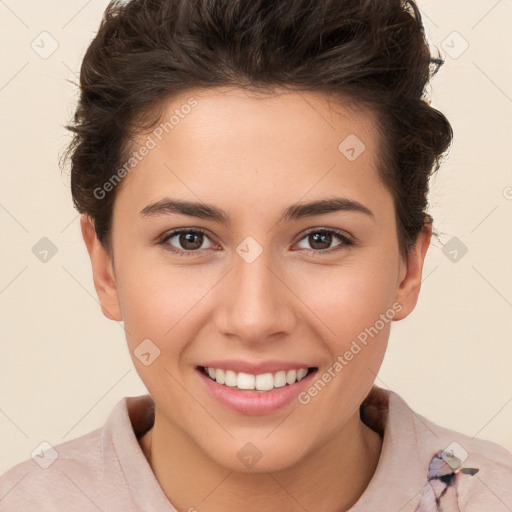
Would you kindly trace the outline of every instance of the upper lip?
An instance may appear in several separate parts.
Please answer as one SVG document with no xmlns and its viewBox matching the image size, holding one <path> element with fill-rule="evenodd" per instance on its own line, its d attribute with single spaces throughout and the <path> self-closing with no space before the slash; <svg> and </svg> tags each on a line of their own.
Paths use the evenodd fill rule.
<svg viewBox="0 0 512 512">
<path fill-rule="evenodd" d="M 306 363 L 272 360 L 256 362 L 252 362 L 240 360 L 213 360 L 205 362 L 200 365 L 206 367 L 233 371 L 237 373 L 242 372 L 256 375 L 266 373 L 275 373 L 281 370 L 285 371 L 304 368 L 311 368 L 313 365 Z"/>
</svg>

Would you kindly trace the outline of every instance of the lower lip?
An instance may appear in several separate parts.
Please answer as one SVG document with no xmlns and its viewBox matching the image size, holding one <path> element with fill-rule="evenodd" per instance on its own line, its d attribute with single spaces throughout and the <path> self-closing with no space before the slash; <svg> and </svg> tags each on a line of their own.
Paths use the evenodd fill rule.
<svg viewBox="0 0 512 512">
<path fill-rule="evenodd" d="M 312 371 L 299 381 L 289 385 L 264 392 L 259 392 L 251 390 L 240 390 L 235 387 L 229 387 L 218 383 L 206 375 L 200 367 L 195 369 L 208 391 L 221 403 L 229 408 L 246 415 L 260 415 L 269 414 L 276 411 L 292 402 L 302 391 L 309 386 L 311 380 L 318 370 Z"/>
</svg>

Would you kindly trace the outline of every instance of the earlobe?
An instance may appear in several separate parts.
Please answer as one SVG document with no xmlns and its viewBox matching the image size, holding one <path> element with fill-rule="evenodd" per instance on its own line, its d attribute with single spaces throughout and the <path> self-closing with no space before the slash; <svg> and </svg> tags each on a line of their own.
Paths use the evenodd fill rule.
<svg viewBox="0 0 512 512">
<path fill-rule="evenodd" d="M 405 274 L 400 281 L 395 301 L 402 305 L 402 309 L 396 315 L 394 320 L 400 320 L 408 316 L 413 310 L 417 302 L 421 286 L 422 273 L 425 257 L 430 243 L 432 232 L 432 222 L 426 222 L 423 227 L 417 238 L 414 246 L 411 250 L 406 262 L 401 263 L 405 269 Z"/>
<path fill-rule="evenodd" d="M 100 302 L 102 311 L 105 316 L 111 320 L 122 321 L 122 315 L 120 310 L 114 273 L 110 256 L 98 239 L 94 227 L 93 221 L 86 215 L 82 214 L 80 220 L 82 235 L 91 261 L 94 285 Z"/>
</svg>

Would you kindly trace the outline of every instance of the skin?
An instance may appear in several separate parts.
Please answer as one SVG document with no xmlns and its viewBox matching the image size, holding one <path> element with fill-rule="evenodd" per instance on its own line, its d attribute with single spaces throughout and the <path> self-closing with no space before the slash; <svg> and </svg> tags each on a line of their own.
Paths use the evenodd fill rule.
<svg viewBox="0 0 512 512">
<path fill-rule="evenodd" d="M 124 323 L 127 341 L 134 365 L 156 404 L 155 425 L 139 442 L 165 494 L 179 511 L 221 512 L 226 510 L 299 512 L 304 510 L 341 511 L 349 509 L 363 493 L 376 469 L 381 450 L 382 438 L 360 421 L 359 407 L 372 386 L 386 350 L 391 321 L 305 406 L 296 400 L 274 413 L 252 417 L 223 407 L 200 384 L 195 366 L 209 359 L 233 358 L 259 361 L 269 359 L 308 361 L 323 373 L 346 352 L 357 335 L 375 323 L 394 303 L 402 306 L 393 321 L 404 319 L 416 307 L 425 255 L 430 242 L 431 226 L 426 224 L 407 260 L 400 257 L 392 196 L 377 175 L 379 138 L 371 112 L 329 105 L 326 96 L 315 93 L 250 94 L 238 89 L 219 88 L 189 91 L 167 102 L 165 120 L 192 95 L 199 103 L 125 178 L 115 200 L 112 229 L 113 256 L 102 247 L 87 216 L 81 218 L 82 233 L 91 259 L 94 282 L 105 316 Z M 141 209 L 166 197 L 209 203 L 226 210 L 232 218 L 230 224 L 173 214 L 143 218 Z M 338 212 L 279 223 L 280 212 L 292 204 L 335 196 L 356 200 L 371 209 L 375 218 L 356 212 Z M 207 233 L 195 246 L 176 236 L 167 242 L 177 249 L 197 251 L 191 256 L 178 257 L 157 242 L 176 228 L 203 228 Z M 356 244 L 328 254 L 324 251 L 343 243 L 335 237 L 319 246 L 303 232 L 310 228 L 334 228 L 349 234 Z M 134 349 L 147 337 L 160 348 L 160 356 L 147 367 L 134 356 Z M 349 161 L 337 147 L 350 134 L 355 134 L 367 147 L 355 161 Z M 258 242 L 264 251 L 250 265 L 235 250 L 248 235 Z M 248 442 L 254 443 L 262 457 L 253 467 L 244 467 L 236 453 Z"/>
</svg>

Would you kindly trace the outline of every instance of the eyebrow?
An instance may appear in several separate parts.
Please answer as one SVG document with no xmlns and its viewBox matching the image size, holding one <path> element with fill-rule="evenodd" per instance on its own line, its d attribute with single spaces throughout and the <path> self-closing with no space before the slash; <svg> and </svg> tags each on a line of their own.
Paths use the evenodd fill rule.
<svg viewBox="0 0 512 512">
<path fill-rule="evenodd" d="M 175 199 L 165 198 L 157 202 L 150 204 L 141 210 L 140 215 L 144 217 L 149 217 L 170 214 L 179 214 L 229 224 L 231 219 L 228 213 L 222 209 L 205 203 L 185 201 Z M 336 212 L 356 212 L 364 214 L 375 219 L 375 216 L 370 209 L 357 201 L 344 198 L 330 198 L 328 199 L 318 200 L 306 203 L 298 203 L 287 208 L 281 213 L 280 222 L 300 219 L 312 216 L 328 214 Z"/>
</svg>

